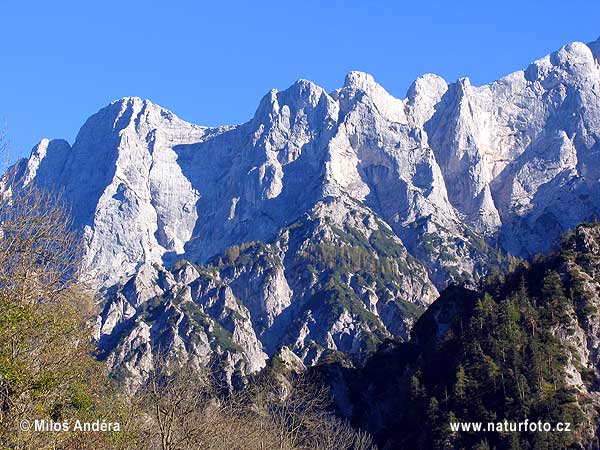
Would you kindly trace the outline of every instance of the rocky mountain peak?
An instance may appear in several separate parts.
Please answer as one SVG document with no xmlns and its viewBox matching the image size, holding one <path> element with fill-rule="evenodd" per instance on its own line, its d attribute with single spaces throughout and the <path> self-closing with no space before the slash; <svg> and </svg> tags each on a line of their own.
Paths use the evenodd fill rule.
<svg viewBox="0 0 600 450">
<path fill-rule="evenodd" d="M 377 84 L 374 79 L 373 76 L 367 73 L 359 71 L 351 71 L 346 75 L 343 87 L 345 88 L 349 88 L 362 90 L 367 92 L 377 87 Z"/>
</svg>

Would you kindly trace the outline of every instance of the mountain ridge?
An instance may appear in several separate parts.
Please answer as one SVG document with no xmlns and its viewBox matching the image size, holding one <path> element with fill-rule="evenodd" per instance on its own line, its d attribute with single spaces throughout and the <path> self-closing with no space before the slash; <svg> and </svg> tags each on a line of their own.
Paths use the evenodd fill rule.
<svg viewBox="0 0 600 450">
<path fill-rule="evenodd" d="M 598 60 L 599 41 L 590 44 L 572 43 L 493 83 L 474 88 L 466 77 L 452 84 L 431 73 L 414 80 L 404 100 L 393 97 L 368 74 L 350 71 L 342 87 L 329 93 L 309 80 L 299 80 L 283 91 L 271 90 L 261 100 L 253 117 L 244 124 L 211 128 L 191 124 L 152 102 L 129 96 L 113 102 L 85 121 L 73 145 L 61 140 L 43 140 L 28 159 L 17 162 L 4 177 L 0 191 L 9 195 L 28 185 L 60 192 L 72 209 L 74 224 L 83 233 L 85 269 L 103 296 L 103 311 L 98 317 L 96 339 L 112 352 L 108 357 L 113 370 L 124 370 L 138 383 L 147 372 L 159 347 L 207 364 L 214 354 L 227 361 L 229 375 L 256 371 L 284 345 L 310 365 L 330 351 L 345 351 L 361 359 L 377 341 L 392 337 L 404 340 L 417 315 L 450 283 L 476 284 L 493 266 L 506 264 L 510 254 L 524 258 L 551 247 L 561 233 L 600 212 L 600 68 Z M 176 264 L 183 259 L 194 265 L 182 279 Z M 280 329 L 275 336 L 261 328 L 265 322 Z M 305 232 L 286 244 L 286 235 Z M 230 266 L 213 263 L 220 258 Z"/>
</svg>

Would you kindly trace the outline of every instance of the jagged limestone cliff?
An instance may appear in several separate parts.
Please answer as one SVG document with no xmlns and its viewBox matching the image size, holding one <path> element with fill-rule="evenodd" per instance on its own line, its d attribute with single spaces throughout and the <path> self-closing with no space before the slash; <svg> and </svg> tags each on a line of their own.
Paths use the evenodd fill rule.
<svg viewBox="0 0 600 450">
<path fill-rule="evenodd" d="M 284 91 L 271 90 L 261 101 L 254 117 L 243 125 L 209 128 L 189 124 L 149 101 L 135 98 L 119 99 L 89 118 L 72 145 L 62 140 L 41 141 L 28 159 L 17 162 L 4 180 L 2 190 L 15 193 L 28 183 L 62 192 L 85 239 L 85 268 L 104 298 L 96 336 L 114 369 L 139 380 L 158 348 L 183 354 L 203 365 L 217 355 L 231 373 L 258 370 L 280 345 L 287 345 L 306 363 L 313 363 L 326 351 L 344 350 L 360 359 L 365 350 L 388 335 L 405 338 L 414 318 L 450 281 L 476 282 L 503 251 L 523 257 L 551 247 L 561 233 L 599 211 L 600 93 L 599 43 L 587 44 L 573 43 L 492 84 L 475 88 L 466 78 L 450 84 L 435 75 L 425 75 L 414 82 L 404 99 L 395 99 L 368 74 L 351 71 L 342 87 L 330 93 L 302 79 Z M 233 247 L 243 255 L 242 262 L 226 257 Z M 183 259 L 191 263 L 184 269 L 176 264 Z"/>
</svg>

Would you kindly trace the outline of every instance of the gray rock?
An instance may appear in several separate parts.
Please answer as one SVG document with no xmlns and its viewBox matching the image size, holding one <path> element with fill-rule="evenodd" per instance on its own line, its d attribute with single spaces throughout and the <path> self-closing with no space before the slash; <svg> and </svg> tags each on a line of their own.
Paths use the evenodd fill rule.
<svg viewBox="0 0 600 450">
<path fill-rule="evenodd" d="M 405 99 L 394 98 L 368 74 L 351 71 L 342 87 L 330 93 L 304 79 L 283 91 L 271 90 L 260 102 L 254 117 L 243 125 L 209 128 L 189 124 L 150 101 L 124 97 L 101 110 L 85 123 L 72 146 L 62 140 L 41 140 L 28 159 L 17 162 L 2 181 L 2 193 L 14 193 L 27 183 L 60 191 L 72 207 L 75 224 L 84 235 L 84 267 L 105 299 L 95 335 L 115 371 L 122 368 L 141 380 L 159 347 L 208 364 L 215 355 L 228 362 L 227 377 L 258 369 L 284 344 L 309 365 L 327 350 L 360 354 L 387 336 L 406 337 L 417 312 L 431 302 L 442 288 L 454 281 L 474 282 L 486 272 L 496 247 L 521 257 L 549 248 L 562 232 L 600 211 L 600 86 L 599 41 L 589 44 L 573 43 L 489 85 L 474 87 L 466 78 L 450 84 L 430 73 L 414 81 Z M 229 247 L 260 241 L 264 247 L 245 247 L 247 263 L 219 264 L 216 258 L 227 259 Z M 305 255 L 320 243 L 329 245 L 316 256 L 336 267 L 335 277 L 323 263 L 309 272 Z M 360 251 L 372 252 L 371 266 L 385 271 L 367 280 L 352 265 L 366 265 Z M 351 261 L 342 268 L 326 254 L 332 248 Z M 338 300 L 326 302 L 335 288 Z"/>
</svg>

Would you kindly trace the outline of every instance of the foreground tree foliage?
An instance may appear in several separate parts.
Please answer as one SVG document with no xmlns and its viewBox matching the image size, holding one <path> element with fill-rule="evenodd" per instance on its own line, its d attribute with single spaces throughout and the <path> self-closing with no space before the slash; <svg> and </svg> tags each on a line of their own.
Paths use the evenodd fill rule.
<svg viewBox="0 0 600 450">
<path fill-rule="evenodd" d="M 146 386 L 133 396 L 128 396 L 119 390 L 93 355 L 91 320 L 94 314 L 94 302 L 79 273 L 79 244 L 70 222 L 68 210 L 53 196 L 31 187 L 22 189 L 20 195 L 2 198 L 0 204 L 0 448 L 119 449 L 139 449 L 184 450 L 278 449 L 365 450 L 374 448 L 369 436 L 355 430 L 330 412 L 328 394 L 301 376 L 266 370 L 244 389 L 234 392 L 221 385 L 207 369 L 193 366 L 172 355 L 156 360 Z M 75 421 L 119 423 L 118 429 L 107 432 L 73 432 Z M 35 431 L 35 420 L 43 420 L 47 427 L 68 422 L 71 432 Z"/>
<path fill-rule="evenodd" d="M 58 422 L 77 419 L 91 421 L 110 416 L 117 417 L 125 423 L 126 419 L 118 409 L 118 402 L 104 402 L 110 395 L 107 380 L 102 374 L 103 370 L 92 356 L 89 319 L 93 311 L 93 299 L 83 286 L 76 282 L 78 263 L 78 242 L 76 234 L 72 231 L 68 211 L 57 199 L 34 188 L 27 188 L 18 196 L 0 199 L 0 216 L 2 223 L 0 229 L 0 446 L 7 448 L 79 448 L 91 445 L 110 448 L 118 444 L 119 436 L 96 433 L 58 433 L 26 431 L 25 422 L 33 427 L 36 419 Z"/>
<path fill-rule="evenodd" d="M 145 418 L 142 440 L 147 448 L 164 450 L 189 449 L 223 450 L 236 449 L 271 449 L 370 450 L 375 448 L 369 435 L 353 429 L 348 422 L 337 418 L 331 412 L 328 392 L 317 383 L 303 375 L 290 372 L 284 374 L 269 368 L 253 379 L 245 389 L 233 392 L 221 386 L 208 370 L 178 363 L 173 360 L 162 359 L 156 362 L 147 385 L 138 396 L 140 408 Z"/>
</svg>

